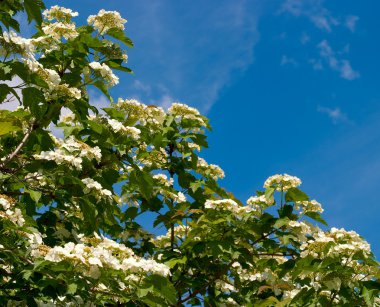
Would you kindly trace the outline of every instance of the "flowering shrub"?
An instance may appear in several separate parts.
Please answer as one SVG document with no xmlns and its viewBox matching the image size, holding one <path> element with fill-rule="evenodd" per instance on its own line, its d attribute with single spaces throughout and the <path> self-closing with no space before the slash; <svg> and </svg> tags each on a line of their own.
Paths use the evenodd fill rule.
<svg viewBox="0 0 380 307">
<path fill-rule="evenodd" d="M 265 181 L 263 189 L 243 203 L 219 186 L 218 180 L 226 175 L 219 166 L 207 163 L 198 153 L 207 146 L 206 131 L 210 128 L 207 119 L 195 109 L 176 102 L 167 109 L 121 98 L 114 102 L 107 90 L 118 83 L 117 71 L 131 72 L 125 65 L 128 58 L 122 46 L 132 47 L 132 43 L 124 34 L 126 20 L 117 12 L 102 11 L 89 17 L 87 25 L 77 26 L 75 22 L 77 12 L 56 6 L 46 10 L 41 0 L 7 1 L 0 2 L 1 35 L 0 96 L 2 103 L 13 101 L 20 103 L 16 110 L 0 110 L 0 304 L 12 306 L 100 306 L 104 305 L 141 306 L 179 306 L 183 305 L 232 306 L 379 306 L 379 264 L 375 260 L 368 243 L 355 232 L 323 226 L 322 206 L 299 189 L 302 180 L 286 174 L 272 176 Z M 18 34 L 19 26 L 14 13 L 25 11 L 29 20 L 36 23 L 37 33 L 31 38 L 23 38 Z M 99 110 L 92 105 L 88 93 L 89 87 L 95 87 L 110 99 L 109 107 Z M 157 236 L 146 229 L 153 227 L 166 234 Z M 146 214 L 153 225 L 139 223 Z"/>
</svg>

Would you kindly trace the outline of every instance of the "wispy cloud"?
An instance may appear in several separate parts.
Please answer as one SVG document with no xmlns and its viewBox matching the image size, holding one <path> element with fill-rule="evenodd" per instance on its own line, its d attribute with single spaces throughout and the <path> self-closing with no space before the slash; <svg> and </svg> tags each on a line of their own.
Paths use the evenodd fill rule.
<svg viewBox="0 0 380 307">
<path fill-rule="evenodd" d="M 310 37 L 307 33 L 303 32 L 300 38 L 300 42 L 304 45 L 308 43 L 310 41 Z"/>
<path fill-rule="evenodd" d="M 135 29 L 136 33 L 143 33 L 133 37 L 136 47 L 130 53 L 131 63 L 141 63 L 134 67 L 137 80 L 129 89 L 129 94 L 140 97 L 145 101 L 153 100 L 157 103 L 170 97 L 199 108 L 204 112 L 208 111 L 218 98 L 221 90 L 231 82 L 232 77 L 241 73 L 253 62 L 253 49 L 259 38 L 257 23 L 260 14 L 259 1 L 239 0 L 234 1 L 224 0 L 206 2 L 199 0 L 178 4 L 168 0 L 163 0 L 148 6 L 135 3 L 135 15 L 129 21 L 129 25 Z M 143 50 L 153 50 L 147 58 Z"/>
<path fill-rule="evenodd" d="M 298 66 L 298 62 L 293 58 L 286 56 L 288 55 L 283 55 L 281 58 L 280 65 L 283 66 L 291 66 L 295 67 Z"/>
<path fill-rule="evenodd" d="M 332 16 L 331 12 L 323 6 L 323 0 L 285 0 L 281 8 L 280 12 L 284 13 L 288 13 L 294 16 L 300 17 L 300 16 L 308 18 L 317 28 L 324 30 L 331 33 L 333 27 L 340 24 L 336 17 Z"/>
<path fill-rule="evenodd" d="M 347 80 L 352 80 L 356 79 L 360 77 L 360 73 L 354 70 L 348 60 L 339 58 L 338 55 L 332 48 L 325 39 L 318 44 L 318 48 L 320 52 L 320 56 L 327 62 L 330 68 L 334 70 L 339 72 L 341 77 Z"/>
<path fill-rule="evenodd" d="M 315 59 L 313 58 L 309 60 L 309 63 L 313 66 L 311 67 L 315 70 L 323 70 L 323 65 L 321 59 Z"/>
<path fill-rule="evenodd" d="M 349 118 L 348 118 L 347 114 L 343 113 L 341 109 L 339 107 L 331 108 L 322 106 L 318 106 L 317 111 L 321 113 L 327 114 L 334 124 L 342 123 L 346 123 L 350 122 Z"/>
<path fill-rule="evenodd" d="M 345 22 L 345 26 L 352 32 L 355 32 L 356 28 L 356 25 L 359 20 L 359 17 L 354 15 L 348 15 L 350 16 L 346 16 Z"/>
</svg>

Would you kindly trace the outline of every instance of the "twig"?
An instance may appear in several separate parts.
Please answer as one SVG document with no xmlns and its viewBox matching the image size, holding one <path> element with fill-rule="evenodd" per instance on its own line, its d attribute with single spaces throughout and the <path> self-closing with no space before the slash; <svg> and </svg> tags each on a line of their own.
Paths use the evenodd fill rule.
<svg viewBox="0 0 380 307">
<path fill-rule="evenodd" d="M 35 125 L 33 123 L 31 127 L 24 136 L 22 140 L 13 152 L 0 164 L 0 168 L 4 168 L 19 152 L 25 144 L 29 138 L 31 134 L 34 130 L 35 129 Z"/>
</svg>

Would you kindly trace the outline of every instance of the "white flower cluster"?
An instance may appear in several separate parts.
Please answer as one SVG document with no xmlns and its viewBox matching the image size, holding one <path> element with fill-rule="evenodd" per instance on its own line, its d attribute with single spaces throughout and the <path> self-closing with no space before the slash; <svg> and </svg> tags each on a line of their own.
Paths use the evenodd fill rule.
<svg viewBox="0 0 380 307">
<path fill-rule="evenodd" d="M 287 226 L 289 227 L 291 231 L 290 232 L 295 235 L 297 236 L 299 242 L 303 242 L 302 243 L 307 241 L 307 237 L 311 235 L 315 230 L 310 224 L 309 226 L 306 222 L 300 221 L 302 222 L 294 221 L 290 221 Z"/>
<path fill-rule="evenodd" d="M 92 62 L 88 65 L 94 70 L 94 72 L 100 76 L 105 79 L 109 86 L 113 86 L 119 83 L 119 78 L 114 74 L 112 70 L 108 65 L 104 63 L 102 64 L 98 62 Z M 86 74 L 90 73 L 86 70 L 83 72 Z"/>
<path fill-rule="evenodd" d="M 295 203 L 295 207 L 298 211 L 299 210 L 301 209 L 303 213 L 312 212 L 323 213 L 324 210 L 323 209 L 321 204 L 315 200 L 310 200 L 312 201 L 307 201 L 297 202 Z"/>
<path fill-rule="evenodd" d="M 171 242 L 171 230 L 169 229 L 165 235 L 160 235 L 150 241 L 155 245 L 155 246 L 163 248 L 170 246 Z M 192 228 L 188 226 L 183 225 L 179 225 L 174 227 L 174 232 L 175 240 L 183 240 L 191 230 Z"/>
<path fill-rule="evenodd" d="M 148 106 L 134 99 L 128 99 L 124 100 L 119 97 L 116 107 L 125 113 L 128 119 L 133 119 L 137 121 L 143 125 L 152 125 L 153 132 L 156 130 L 153 128 L 162 123 L 165 117 L 165 111 L 160 107 L 152 106 Z"/>
<path fill-rule="evenodd" d="M 66 102 L 70 100 L 76 99 L 80 99 L 82 96 L 81 90 L 77 88 L 71 87 L 70 88 L 68 84 L 60 84 L 56 86 L 55 85 L 54 90 L 49 93 L 48 92 L 45 96 L 48 100 L 52 100 L 60 98 L 65 98 Z"/>
<path fill-rule="evenodd" d="M 197 109 L 188 106 L 184 104 L 178 103 L 174 103 L 168 108 L 168 113 L 180 120 L 182 119 L 191 120 L 196 122 L 201 126 L 206 126 L 206 124 L 204 120 Z"/>
<path fill-rule="evenodd" d="M 268 198 L 264 195 L 259 195 L 261 196 L 252 196 L 246 201 L 247 205 L 251 207 L 254 212 L 262 213 L 263 210 L 268 207 L 274 205 L 274 201 L 275 202 L 273 195 Z"/>
<path fill-rule="evenodd" d="M 4 31 L 0 37 L 0 41 L 6 49 L 0 48 L 0 55 L 4 55 L 9 52 L 20 54 L 29 58 L 34 56 L 35 48 L 33 44 L 32 39 L 27 39 L 19 36 L 13 31 L 8 32 Z"/>
<path fill-rule="evenodd" d="M 203 176 L 212 178 L 214 180 L 218 180 L 220 177 L 221 179 L 225 177 L 224 171 L 217 165 L 213 164 L 209 164 L 202 158 L 198 157 L 197 166 L 197 171 Z"/>
<path fill-rule="evenodd" d="M 99 239 L 88 240 L 93 244 L 87 245 L 82 243 L 76 244 L 72 242 L 67 243 L 63 246 L 57 246 L 49 249 L 43 259 L 53 262 L 59 262 L 63 260 L 67 260 L 77 264 L 82 264 L 89 269 L 88 274 L 95 278 L 99 278 L 101 274 L 98 268 L 109 268 L 125 272 L 127 275 L 132 274 L 157 274 L 162 276 L 166 276 L 170 275 L 170 271 L 168 267 L 151 259 L 146 259 L 138 257 L 132 250 L 121 244 L 106 238 Z"/>
<path fill-rule="evenodd" d="M 44 93 L 47 100 L 48 99 L 54 99 L 62 97 L 66 98 L 66 100 L 70 100 L 67 98 L 76 99 L 81 99 L 81 91 L 77 88 L 69 87 L 69 84 L 60 84 L 61 80 L 60 76 L 55 70 L 44 68 L 43 65 L 34 59 L 27 59 L 24 60 L 26 64 L 32 72 L 36 73 L 49 87 L 49 91 Z"/>
<path fill-rule="evenodd" d="M 158 149 L 152 148 L 152 150 L 148 152 L 150 154 L 144 157 L 139 161 L 146 166 L 150 167 L 154 166 L 158 168 L 164 167 L 168 162 L 168 153 L 164 150 L 166 149 L 160 148 Z"/>
<path fill-rule="evenodd" d="M 64 22 L 70 22 L 70 21 L 72 17 L 77 17 L 79 12 L 75 12 L 70 9 L 62 7 L 56 5 L 49 8 L 51 9 L 47 9 L 43 12 L 43 16 L 48 20 L 51 21 L 55 19 Z"/>
<path fill-rule="evenodd" d="M 14 208 L 15 202 L 15 200 L 5 195 L 0 195 L 0 217 L 3 218 L 10 220 L 10 221 L 19 226 L 23 226 L 25 222 L 24 218 L 20 209 L 18 208 Z"/>
<path fill-rule="evenodd" d="M 26 59 L 25 62 L 28 67 L 31 71 L 35 73 L 42 79 L 46 82 L 49 87 L 50 90 L 52 90 L 61 83 L 61 79 L 59 75 L 55 70 L 44 68 L 42 64 L 37 61 L 33 59 Z"/>
<path fill-rule="evenodd" d="M 75 140 L 73 136 L 71 136 L 64 141 L 56 139 L 57 147 L 55 150 L 49 151 L 43 151 L 39 154 L 32 155 L 34 158 L 40 160 L 46 160 L 53 161 L 58 164 L 66 163 L 74 167 L 79 170 L 83 169 L 82 168 L 83 157 L 90 159 L 94 159 L 99 162 L 101 159 L 101 149 L 97 146 L 92 148 L 88 145 L 82 142 Z"/>
<path fill-rule="evenodd" d="M 282 174 L 284 175 L 274 175 L 270 177 L 266 180 L 264 184 L 264 188 L 269 188 L 273 187 L 278 191 L 285 191 L 291 188 L 299 187 L 298 186 L 302 183 L 300 179 L 294 176 L 291 176 L 287 174 Z"/>
<path fill-rule="evenodd" d="M 228 282 L 218 279 L 216 280 L 215 281 L 215 287 L 219 290 L 223 292 L 235 292 L 237 291 L 231 281 Z"/>
<path fill-rule="evenodd" d="M 311 255 L 312 257 L 321 258 L 332 256 L 341 257 L 349 257 L 353 256 L 357 252 L 361 252 L 368 257 L 371 253 L 370 245 L 355 232 L 353 231 L 347 231 L 343 229 L 332 228 L 329 232 L 318 231 L 313 235 L 313 239 L 309 240 L 300 246 L 301 252 L 301 257 L 305 257 Z"/>
<path fill-rule="evenodd" d="M 141 130 L 135 127 L 129 126 L 125 126 L 120 122 L 114 119 L 107 119 L 109 125 L 113 130 L 115 132 L 119 132 L 121 131 L 126 134 L 132 137 L 133 139 L 138 140 L 140 137 Z"/>
<path fill-rule="evenodd" d="M 43 22 L 42 30 L 44 34 L 50 37 L 57 42 L 59 42 L 63 36 L 66 40 L 70 40 L 74 39 L 79 35 L 76 29 L 75 23 L 71 22 L 72 17 L 78 16 L 78 13 L 66 8 L 57 6 L 54 6 L 48 9 L 43 12 L 44 17 L 49 21 L 56 20 L 58 21 L 52 23 L 48 22 Z"/>
<path fill-rule="evenodd" d="M 168 187 L 173 186 L 174 183 L 174 179 L 172 178 L 168 179 L 167 175 L 163 174 L 155 174 L 154 176 L 153 174 L 153 179 L 157 180 L 161 185 Z"/>
<path fill-rule="evenodd" d="M 28 184 L 36 186 L 43 187 L 47 186 L 52 187 L 51 181 L 50 183 L 48 179 L 48 178 L 41 173 L 39 172 L 35 172 L 33 173 L 29 173 L 25 175 L 25 180 Z"/>
<path fill-rule="evenodd" d="M 122 18 L 119 12 L 115 11 L 106 11 L 102 8 L 98 13 L 97 15 L 90 15 L 87 20 L 87 21 L 89 25 L 93 25 L 96 30 L 102 35 L 106 33 L 111 29 L 125 30 L 124 24 L 128 21 L 127 20 Z"/>
<path fill-rule="evenodd" d="M 84 188 L 84 193 L 89 193 L 92 191 L 96 191 L 97 193 L 97 198 L 99 199 L 103 197 L 112 197 L 112 193 L 111 191 L 107 189 L 103 189 L 102 185 L 98 182 L 90 178 L 84 178 L 86 179 L 82 179 L 82 181 L 86 186 L 85 190 Z"/>
<path fill-rule="evenodd" d="M 70 40 L 74 39 L 79 35 L 77 31 L 76 30 L 75 24 L 71 23 L 56 22 L 54 23 L 45 24 L 42 28 L 42 31 L 48 36 L 52 38 L 58 42 L 62 39 L 62 37 L 66 39 L 66 40 Z"/>
<path fill-rule="evenodd" d="M 246 213 L 252 212 L 252 208 L 249 206 L 239 206 L 234 200 L 228 199 L 222 199 L 220 200 L 207 200 L 205 204 L 205 209 L 211 209 L 219 211 L 225 210 L 233 213 L 238 217 L 240 217 Z"/>
</svg>

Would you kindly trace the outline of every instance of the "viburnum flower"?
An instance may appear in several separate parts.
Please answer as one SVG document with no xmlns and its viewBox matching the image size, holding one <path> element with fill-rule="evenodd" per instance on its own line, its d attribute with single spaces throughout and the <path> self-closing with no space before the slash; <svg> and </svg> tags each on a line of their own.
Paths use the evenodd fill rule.
<svg viewBox="0 0 380 307">
<path fill-rule="evenodd" d="M 102 8 L 97 15 L 90 15 L 87 20 L 87 21 L 89 25 L 93 25 L 96 30 L 98 30 L 101 35 L 102 35 L 106 33 L 111 29 L 125 30 L 124 25 L 127 21 L 127 20 L 122 18 L 119 12 L 115 11 L 106 11 Z"/>
</svg>

